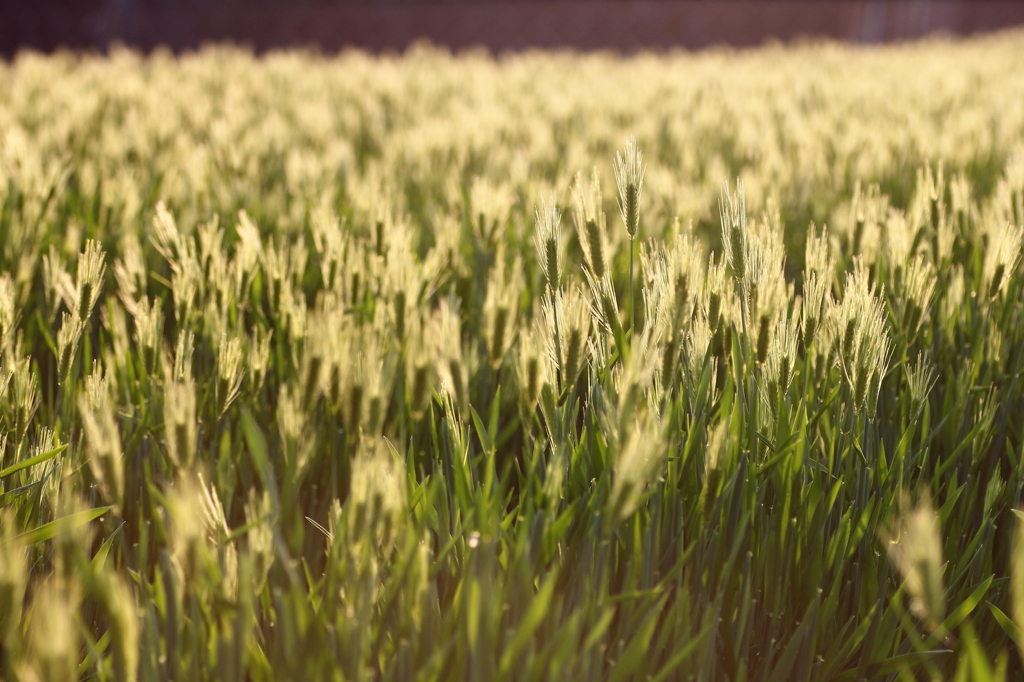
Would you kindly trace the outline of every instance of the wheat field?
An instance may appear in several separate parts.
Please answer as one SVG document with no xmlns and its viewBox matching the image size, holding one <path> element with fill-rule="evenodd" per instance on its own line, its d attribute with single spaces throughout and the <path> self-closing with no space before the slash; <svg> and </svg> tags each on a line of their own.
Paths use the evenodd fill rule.
<svg viewBox="0 0 1024 682">
<path fill-rule="evenodd" d="M 868 49 L 828 43 L 670 54 L 531 52 L 500 56 L 416 46 L 402 55 L 267 53 L 215 46 L 180 56 L 112 49 L 105 56 L 25 53 L 0 66 L 0 680 L 692 680 L 697 681 L 1020 680 L 1024 653 L 1024 380 L 1024 32 L 961 40 L 941 39 Z"/>
</svg>

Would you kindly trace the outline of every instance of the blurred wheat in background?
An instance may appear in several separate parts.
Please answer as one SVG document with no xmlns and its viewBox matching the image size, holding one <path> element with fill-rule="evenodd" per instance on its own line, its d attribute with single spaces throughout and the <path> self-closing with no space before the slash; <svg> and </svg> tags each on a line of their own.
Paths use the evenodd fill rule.
<svg viewBox="0 0 1024 682">
<path fill-rule="evenodd" d="M 0 678 L 15 680 L 536 680 L 1019 680 L 1024 639 L 1024 550 L 1022 525 L 1024 370 L 1024 33 L 960 41 L 938 40 L 869 49 L 828 44 L 626 57 L 542 51 L 497 58 L 418 47 L 400 56 L 279 52 L 259 57 L 224 47 L 176 56 L 113 50 L 105 57 L 23 54 L 0 69 Z"/>
</svg>

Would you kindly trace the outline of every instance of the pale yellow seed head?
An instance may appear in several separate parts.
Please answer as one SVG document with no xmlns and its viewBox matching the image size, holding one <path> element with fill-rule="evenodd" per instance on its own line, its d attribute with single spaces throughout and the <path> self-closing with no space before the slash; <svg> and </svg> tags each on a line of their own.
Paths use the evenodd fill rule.
<svg viewBox="0 0 1024 682">
<path fill-rule="evenodd" d="M 736 193 L 730 194 L 728 180 L 723 184 L 721 195 L 718 202 L 718 209 L 721 217 L 722 229 L 722 243 L 725 248 L 725 258 L 737 281 L 745 280 L 747 273 L 747 218 L 746 197 L 743 190 L 743 182 L 736 180 Z"/>
<path fill-rule="evenodd" d="M 660 423 L 651 413 L 646 411 L 640 416 L 635 418 L 635 422 L 624 442 L 620 442 L 620 446 L 613 463 L 613 483 L 609 499 L 616 521 L 622 521 L 629 517 L 639 506 L 648 487 L 655 483 L 665 464 L 666 444 L 662 436 Z"/>
<path fill-rule="evenodd" d="M 9 389 L 10 398 L 5 403 L 5 425 L 8 433 L 17 444 L 24 438 L 39 406 L 41 398 L 38 375 L 31 368 L 31 360 L 28 356 L 11 362 L 11 358 L 5 359 L 5 364 L 13 366 Z M 17 357 L 16 353 L 11 354 Z"/>
<path fill-rule="evenodd" d="M 162 299 L 158 297 L 151 304 L 148 298 L 143 298 L 140 302 L 135 319 L 135 328 L 134 339 L 142 354 L 147 373 L 152 373 L 156 371 L 163 346 L 164 319 L 162 307 Z"/>
<path fill-rule="evenodd" d="M 825 316 L 831 302 L 830 285 L 822 275 L 814 271 L 805 272 L 803 298 L 804 302 L 801 308 L 801 326 L 804 346 L 808 348 L 824 346 L 828 343 L 822 343 L 818 340 L 822 338 L 828 333 L 825 327 L 826 318 Z"/>
<path fill-rule="evenodd" d="M 109 628 L 113 668 L 115 679 L 134 682 L 138 671 L 140 613 L 131 589 L 122 576 L 113 572 L 99 572 L 92 586 L 96 596 L 103 607 Z"/>
<path fill-rule="evenodd" d="M 899 306 L 902 316 L 902 323 L 909 336 L 913 338 L 921 327 L 923 323 L 929 319 L 937 281 L 937 277 L 931 262 L 923 256 L 918 256 L 911 260 L 907 269 L 904 282 L 903 294 L 899 301 Z"/>
<path fill-rule="evenodd" d="M 611 265 L 612 253 L 606 226 L 606 217 L 602 207 L 602 199 L 599 173 L 595 166 L 589 182 L 584 180 L 581 172 L 576 174 L 572 190 L 574 202 L 574 221 L 577 235 L 583 255 L 587 272 L 597 279 L 602 279 L 606 276 Z"/>
<path fill-rule="evenodd" d="M 954 213 L 962 217 L 967 216 L 972 209 L 973 201 L 972 197 L 974 191 L 971 181 L 963 171 L 958 171 L 953 177 L 950 182 L 950 189 L 951 207 Z"/>
<path fill-rule="evenodd" d="M 431 340 L 437 375 L 440 379 L 442 391 L 448 395 L 459 410 L 465 410 L 468 406 L 468 381 L 470 370 L 467 364 L 462 342 L 459 303 L 456 299 L 448 298 L 442 300 L 431 321 Z"/>
<path fill-rule="evenodd" d="M 62 314 L 62 325 L 57 335 L 57 353 L 58 383 L 64 385 L 69 379 L 77 351 L 78 345 L 84 330 L 84 323 L 78 316 L 66 313 Z"/>
<path fill-rule="evenodd" d="M 12 342 L 19 318 L 16 308 L 16 296 L 15 285 L 9 274 L 3 273 L 0 277 L 0 354 Z"/>
<path fill-rule="evenodd" d="M 475 177 L 470 187 L 469 199 L 471 213 L 470 217 L 474 228 L 480 238 L 489 243 L 494 240 L 500 228 L 504 227 L 510 215 L 513 203 L 513 194 L 509 185 L 505 183 L 496 183 L 485 177 Z"/>
<path fill-rule="evenodd" d="M 79 660 L 80 638 L 76 620 L 77 600 L 73 600 L 68 590 L 63 587 L 56 578 L 51 577 L 36 591 L 31 606 L 31 618 L 28 630 L 27 655 L 19 667 L 18 679 L 43 682 L 58 681 L 70 681 L 78 678 L 77 671 Z"/>
<path fill-rule="evenodd" d="M 1024 623 L 1024 518 L 1021 510 L 1016 510 L 1016 517 L 1013 522 L 1015 526 L 1010 564 L 1010 583 L 1009 588 L 1012 611 L 1014 622 L 1019 629 Z M 1024 659 L 1024 642 L 1017 642 L 1021 657 Z"/>
<path fill-rule="evenodd" d="M 1005 288 L 1015 271 L 1020 260 L 1022 241 L 1024 237 L 1024 226 L 1015 226 L 1007 222 L 1001 228 L 994 230 L 990 236 L 990 243 L 985 255 L 983 275 L 984 293 L 988 298 L 994 298 Z"/>
<path fill-rule="evenodd" d="M 271 344 L 274 330 L 263 331 L 259 328 L 255 328 L 248 344 L 247 360 L 245 364 L 250 388 L 253 392 L 258 392 L 262 387 L 270 365 Z"/>
<path fill-rule="evenodd" d="M 395 454 L 389 442 L 380 436 L 363 443 L 359 456 L 353 458 L 351 493 L 345 504 L 343 512 L 346 519 L 349 542 L 356 544 L 368 541 L 375 550 L 387 552 L 395 543 L 406 506 L 405 466 Z"/>
<path fill-rule="evenodd" d="M 182 246 L 183 239 L 178 228 L 173 215 L 169 212 L 163 201 L 159 201 L 156 206 L 152 225 L 153 229 L 153 244 L 161 255 L 169 262 L 176 262 L 184 250 Z"/>
<path fill-rule="evenodd" d="M 165 377 L 168 381 L 181 382 L 187 382 L 193 380 L 193 363 L 195 340 L 195 335 L 190 331 L 183 328 L 179 332 L 174 352 L 173 362 L 170 375 Z"/>
<path fill-rule="evenodd" d="M 238 394 L 244 377 L 243 354 L 241 340 L 237 338 L 229 338 L 226 333 L 222 333 L 216 356 L 217 375 L 218 379 L 217 392 L 219 415 L 223 415 Z"/>
<path fill-rule="evenodd" d="M 702 315 L 697 316 L 683 346 L 685 365 L 684 370 L 687 380 L 687 385 L 696 390 L 708 358 L 707 354 L 713 337 L 713 333 L 706 318 Z"/>
<path fill-rule="evenodd" d="M 496 261 L 488 277 L 487 292 L 484 304 L 484 325 L 483 332 L 489 361 L 492 367 L 498 367 L 514 339 L 518 325 L 518 316 L 519 300 L 522 289 L 522 266 L 520 257 L 510 258 L 503 248 L 499 248 L 496 257 Z"/>
<path fill-rule="evenodd" d="M 191 467 L 195 457 L 196 437 L 196 400 L 195 387 L 192 381 L 182 382 L 175 381 L 166 385 L 164 396 L 164 419 L 168 453 L 175 466 L 187 469 Z"/>
<path fill-rule="evenodd" d="M 250 489 L 247 502 L 244 507 L 246 522 L 249 529 L 246 533 L 249 556 L 253 565 L 253 574 L 255 593 L 259 593 L 265 585 L 270 568 L 274 561 L 273 528 L 271 524 L 273 510 L 269 493 L 265 490 L 260 494 L 254 489 Z"/>
<path fill-rule="evenodd" d="M 43 256 L 43 272 L 44 298 L 47 304 L 49 314 L 48 321 L 52 323 L 56 316 L 61 304 L 70 310 L 74 308 L 77 297 L 76 285 L 74 281 L 65 269 L 63 259 L 55 246 L 51 245 L 48 254 Z"/>
<path fill-rule="evenodd" d="M 913 366 L 904 365 L 902 370 L 906 373 L 907 385 L 910 391 L 910 400 L 915 412 L 921 408 L 935 384 L 935 370 L 932 366 L 931 360 L 926 352 L 918 352 L 918 358 L 914 362 Z"/>
<path fill-rule="evenodd" d="M 943 581 L 942 541 L 938 516 L 927 493 L 923 493 L 916 507 L 909 509 L 909 501 L 904 496 L 901 513 L 878 533 L 890 558 L 904 578 L 906 587 L 911 599 L 910 607 L 916 616 L 925 622 L 929 630 L 941 635 L 941 625 L 945 617 L 945 603 Z"/>
<path fill-rule="evenodd" d="M 94 359 L 92 365 L 90 374 L 86 377 L 85 384 L 85 398 L 90 409 L 97 410 L 111 398 L 111 383 L 109 374 L 105 372 L 105 365 L 98 359 Z"/>
<path fill-rule="evenodd" d="M 785 395 L 792 382 L 797 363 L 797 322 L 799 315 L 790 316 L 782 313 L 775 327 L 775 332 L 770 345 L 766 364 L 763 369 L 764 382 L 759 383 L 762 398 L 773 411 L 775 407 L 772 402 Z M 770 386 L 774 386 L 776 392 L 773 396 L 766 393 Z"/>
<path fill-rule="evenodd" d="M 880 379 L 885 375 L 894 345 L 890 338 L 885 308 L 881 295 L 876 296 L 876 287 L 871 283 L 863 261 L 858 259 L 853 272 L 848 275 L 842 303 L 831 305 L 829 316 L 830 333 L 843 374 L 849 385 L 856 410 L 866 409 L 871 413 L 880 387 Z"/>
<path fill-rule="evenodd" d="M 115 260 L 113 268 L 115 279 L 118 285 L 118 295 L 124 301 L 136 301 L 141 292 L 146 291 L 147 279 L 147 270 L 141 244 L 136 233 L 130 232 L 119 242 L 123 257 Z"/>
<path fill-rule="evenodd" d="M 189 259 L 179 270 L 172 273 L 172 295 L 174 303 L 175 318 L 179 326 L 184 326 L 190 321 L 197 295 L 205 288 L 201 271 L 196 261 Z M 125 301 L 123 295 L 121 301 Z"/>
<path fill-rule="evenodd" d="M 13 510 L 5 509 L 0 511 L 0 642 L 9 642 L 9 638 L 20 624 L 27 579 L 25 548 L 17 540 L 18 531 L 15 521 Z M 0 444 L 6 441 L 5 437 L 0 439 Z M 0 447 L 0 455 L 4 449 Z"/>
<path fill-rule="evenodd" d="M 725 464 L 729 441 L 729 425 L 727 420 L 720 420 L 715 426 L 708 429 L 707 446 L 705 453 L 705 470 L 708 472 L 715 471 Z"/>
<path fill-rule="evenodd" d="M 635 137 L 631 136 L 627 138 L 624 150 L 616 153 L 613 166 L 619 197 L 619 204 L 621 216 L 628 235 L 631 240 L 635 239 L 639 231 L 640 217 L 640 201 L 642 193 L 645 170 L 642 153 L 638 148 Z"/>
<path fill-rule="evenodd" d="M 807 231 L 805 250 L 805 271 L 817 273 L 827 281 L 831 281 L 835 268 L 836 260 L 831 248 L 830 237 L 827 226 L 823 226 L 820 232 L 812 222 Z"/>
<path fill-rule="evenodd" d="M 92 409 L 84 396 L 79 396 L 78 406 L 87 442 L 88 465 L 99 486 L 100 490 L 107 502 L 119 510 L 123 504 L 125 485 L 124 462 L 122 456 L 121 438 L 112 407 L 108 401 L 97 409 Z"/>
<path fill-rule="evenodd" d="M 196 473 L 192 471 L 182 470 L 171 488 L 166 492 L 166 509 L 170 527 L 170 548 L 176 569 L 180 570 L 182 574 L 179 578 L 189 581 L 200 574 L 210 560 L 211 549 L 204 517 L 200 488 L 201 484 Z"/>
<path fill-rule="evenodd" d="M 87 239 L 85 251 L 79 255 L 77 267 L 75 315 L 84 322 L 91 314 L 100 294 L 106 269 L 105 258 L 105 253 L 101 248 L 99 242 Z"/>
<path fill-rule="evenodd" d="M 537 319 L 519 335 L 519 349 L 516 355 L 517 360 L 516 367 L 520 390 L 524 398 L 526 408 L 531 411 L 537 404 L 543 386 L 550 383 L 552 379 L 552 365 L 546 350 L 546 343 L 547 333 L 540 319 Z"/>
<path fill-rule="evenodd" d="M 912 255 L 911 250 L 914 244 L 916 228 L 912 226 L 905 212 L 891 207 L 886 216 L 884 224 L 884 257 L 894 272 L 900 269 L 905 269 Z"/>
<path fill-rule="evenodd" d="M 285 461 L 291 469 L 301 476 L 308 464 L 315 445 L 315 439 L 309 437 L 307 426 L 309 422 L 309 415 L 303 402 L 302 390 L 292 390 L 288 385 L 281 385 L 278 396 L 277 426 L 283 447 Z"/>
<path fill-rule="evenodd" d="M 592 308 L 592 315 L 606 334 L 612 334 L 619 321 L 619 310 L 617 297 L 611 276 L 600 279 L 595 278 L 588 270 L 584 272 L 593 299 Z"/>
<path fill-rule="evenodd" d="M 535 239 L 538 251 L 538 256 L 547 284 L 548 291 L 552 292 L 560 286 L 564 254 L 564 249 L 560 223 L 561 215 L 555 203 L 553 196 L 542 196 L 541 204 L 536 210 L 535 220 L 536 230 Z"/>
<path fill-rule="evenodd" d="M 263 257 L 264 250 L 259 230 L 257 226 L 243 209 L 238 212 L 238 222 L 234 228 L 239 239 L 235 257 L 241 276 L 249 276 Z"/>
</svg>

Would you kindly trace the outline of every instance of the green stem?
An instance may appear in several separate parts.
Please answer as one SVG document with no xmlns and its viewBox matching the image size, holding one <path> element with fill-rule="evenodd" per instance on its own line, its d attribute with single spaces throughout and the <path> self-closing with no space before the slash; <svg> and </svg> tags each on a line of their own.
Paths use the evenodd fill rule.
<svg viewBox="0 0 1024 682">
<path fill-rule="evenodd" d="M 747 412 L 748 442 L 749 451 L 752 455 L 756 455 L 758 446 L 756 435 L 757 425 L 757 404 L 758 398 L 757 368 L 751 347 L 750 334 L 753 322 L 748 320 L 749 312 L 746 305 L 748 293 L 746 284 L 741 281 L 734 284 L 740 300 L 742 330 L 744 343 L 739 344 L 743 357 L 735 359 L 738 366 L 737 373 L 737 387 L 744 386 L 742 370 L 749 367 L 751 378 L 751 393 L 745 406 Z"/>
<path fill-rule="evenodd" d="M 556 383 L 558 387 L 559 394 L 563 388 L 562 375 L 562 355 L 560 339 L 560 330 L 557 313 L 557 308 L 556 289 L 552 285 L 550 292 L 554 323 L 554 328 L 556 351 Z"/>
<path fill-rule="evenodd" d="M 634 267 L 634 241 L 631 237 L 630 242 L 630 254 L 629 277 L 629 303 L 630 325 L 631 337 L 632 339 L 632 334 L 635 330 L 634 291 L 633 283 Z"/>
</svg>

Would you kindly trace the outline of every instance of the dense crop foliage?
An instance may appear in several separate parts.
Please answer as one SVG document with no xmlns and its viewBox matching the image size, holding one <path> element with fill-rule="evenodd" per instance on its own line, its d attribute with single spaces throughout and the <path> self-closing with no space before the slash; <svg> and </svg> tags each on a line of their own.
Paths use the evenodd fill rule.
<svg viewBox="0 0 1024 682">
<path fill-rule="evenodd" d="M 706 680 L 1019 679 L 1024 613 L 1024 556 L 1014 557 L 1024 472 L 1024 278 L 1019 267 L 1024 206 L 1024 36 L 861 50 L 830 45 L 670 56 L 529 54 L 501 59 L 417 49 L 399 58 L 275 54 L 259 59 L 224 48 L 178 58 L 115 51 L 105 58 L 25 55 L 0 68 L 0 678 L 21 680 L 520 679 Z"/>
</svg>

